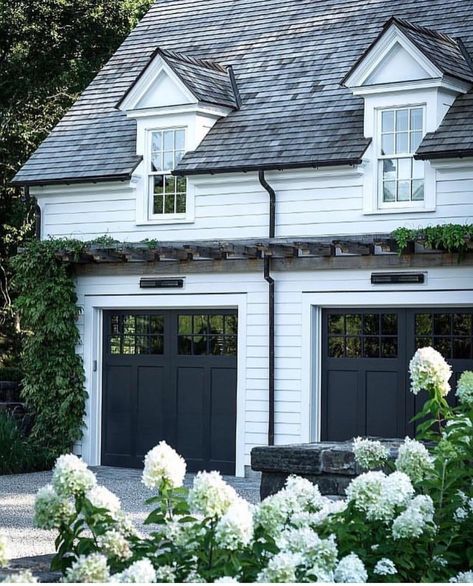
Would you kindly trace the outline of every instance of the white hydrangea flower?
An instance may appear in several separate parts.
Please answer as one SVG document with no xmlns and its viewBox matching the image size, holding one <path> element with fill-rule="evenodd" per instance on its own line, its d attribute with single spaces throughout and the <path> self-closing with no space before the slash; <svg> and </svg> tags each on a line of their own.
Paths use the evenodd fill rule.
<svg viewBox="0 0 473 586">
<path fill-rule="evenodd" d="M 406 473 L 413 482 L 420 482 L 434 467 L 433 459 L 424 445 L 416 440 L 406 437 L 403 444 L 399 448 L 398 456 L 395 463 L 397 470 Z"/>
<path fill-rule="evenodd" d="M 8 555 L 8 544 L 7 540 L 5 536 L 0 534 L 0 568 L 3 567 L 7 566 L 9 560 Z"/>
<path fill-rule="evenodd" d="M 88 469 L 86 464 L 83 460 L 72 454 L 67 454 L 59 457 L 56 461 L 53 471 L 52 483 L 57 493 L 61 496 L 77 496 L 82 495 L 96 485 L 96 478 L 93 472 Z"/>
<path fill-rule="evenodd" d="M 145 455 L 144 468 L 142 477 L 142 481 L 148 489 L 161 490 L 165 485 L 170 488 L 182 487 L 186 471 L 186 462 L 177 452 L 164 441 L 162 441 Z"/>
<path fill-rule="evenodd" d="M 389 575 L 396 575 L 397 571 L 396 567 L 393 561 L 388 558 L 381 558 L 376 564 L 374 569 L 374 573 L 382 576 Z"/>
<path fill-rule="evenodd" d="M 453 512 L 453 517 L 456 522 L 461 523 L 467 519 L 468 517 L 468 510 L 463 507 L 459 507 Z"/>
<path fill-rule="evenodd" d="M 156 583 L 157 580 L 155 571 L 150 559 L 143 559 L 135 562 L 122 572 L 113 576 L 112 579 L 114 582 L 125 583 Z"/>
<path fill-rule="evenodd" d="M 121 505 L 120 499 L 115 494 L 105 487 L 100 485 L 96 485 L 86 493 L 86 497 L 94 507 L 101 509 L 106 509 L 112 516 L 116 516 L 119 511 L 120 511 Z"/>
<path fill-rule="evenodd" d="M 456 395 L 459 399 L 460 402 L 469 408 L 473 407 L 473 371 L 464 371 L 460 377 L 457 384 Z"/>
<path fill-rule="evenodd" d="M 285 493 L 295 500 L 297 504 L 302 510 L 311 511 L 311 512 L 320 510 L 324 506 L 327 499 L 320 494 L 319 488 L 307 479 L 293 475 L 292 475 L 287 478 L 284 490 Z"/>
<path fill-rule="evenodd" d="M 336 568 L 334 574 L 334 581 L 340 583 L 364 583 L 368 580 L 368 575 L 365 567 L 361 559 L 357 555 L 352 553 L 341 559 Z"/>
<path fill-rule="evenodd" d="M 206 583 L 206 580 L 199 575 L 195 570 L 192 570 L 187 576 L 184 580 L 184 583 Z"/>
<path fill-rule="evenodd" d="M 104 534 L 98 537 L 97 542 L 100 549 L 108 558 L 115 558 L 119 560 L 127 560 L 133 555 L 128 540 L 120 532 L 115 529 L 111 529 Z"/>
<path fill-rule="evenodd" d="M 428 495 L 418 495 L 410 502 L 408 506 L 394 521 L 392 527 L 392 532 L 393 538 L 397 540 L 402 539 L 414 539 L 420 537 L 424 532 L 433 522 L 434 512 L 434 508 L 432 500 Z"/>
<path fill-rule="evenodd" d="M 353 449 L 356 461 L 362 468 L 368 470 L 381 467 L 386 463 L 389 456 L 389 450 L 379 441 L 358 437 L 354 439 L 353 445 Z"/>
<path fill-rule="evenodd" d="M 305 561 L 302 555 L 298 553 L 280 552 L 271 558 L 266 568 L 261 571 L 258 575 L 256 581 L 260 583 L 284 583 L 297 582 L 296 575 L 297 568 Z"/>
<path fill-rule="evenodd" d="M 411 378 L 411 392 L 416 395 L 422 390 L 432 391 L 434 389 L 439 391 L 442 396 L 446 396 L 450 390 L 449 380 L 452 374 L 451 367 L 445 360 L 442 355 L 431 347 L 426 347 L 417 350 L 409 365 L 409 369 Z"/>
<path fill-rule="evenodd" d="M 225 576 L 214 580 L 214 583 L 238 583 L 238 580 L 232 577 L 228 576 Z"/>
<path fill-rule="evenodd" d="M 213 471 L 211 472 L 200 472 L 195 476 L 192 489 L 189 492 L 188 501 L 192 511 L 196 513 L 201 514 L 205 517 L 223 516 L 234 502 L 238 501 L 239 497 L 234 489 L 224 481 L 219 472 Z"/>
<path fill-rule="evenodd" d="M 473 584 L 473 571 L 469 570 L 468 572 L 461 572 L 454 577 L 455 578 L 450 578 L 450 582 L 456 583 L 459 584 Z"/>
<path fill-rule="evenodd" d="M 139 537 L 139 533 L 135 527 L 133 522 L 130 516 L 124 512 L 120 510 L 114 514 L 114 519 L 116 522 L 116 527 L 119 532 L 126 537 Z"/>
<path fill-rule="evenodd" d="M 298 507 L 296 499 L 284 490 L 267 498 L 259 504 L 255 512 L 255 523 L 266 531 L 270 535 L 274 538 L 278 535 L 288 520 L 289 516 L 298 513 L 302 513 Z"/>
<path fill-rule="evenodd" d="M 34 576 L 30 570 L 24 570 L 17 573 L 13 573 L 8 575 L 3 578 L 3 583 L 38 583 L 38 579 Z"/>
<path fill-rule="evenodd" d="M 176 583 L 175 567 L 168 565 L 163 565 L 158 568 L 155 573 L 156 577 L 156 583 Z"/>
<path fill-rule="evenodd" d="M 450 579 L 451 584 L 452 583 L 468 583 L 473 584 L 473 571 L 469 570 L 471 571 L 461 572 L 454 577 Z"/>
<path fill-rule="evenodd" d="M 52 529 L 60 527 L 63 523 L 67 525 L 75 515 L 75 509 L 73 503 L 65 497 L 59 495 L 50 483 L 38 490 L 35 499 L 35 510 L 34 521 L 36 526 L 43 529 Z"/>
<path fill-rule="evenodd" d="M 276 541 L 278 548 L 282 551 L 299 554 L 305 557 L 305 566 L 311 566 L 314 572 L 318 569 L 323 572 L 328 573 L 334 569 L 337 561 L 338 551 L 334 534 L 326 539 L 321 539 L 315 531 L 308 527 L 301 527 L 297 528 L 289 527 L 283 531 Z"/>
<path fill-rule="evenodd" d="M 404 506 L 408 503 L 414 494 L 414 490 L 408 476 L 401 472 L 395 472 L 387 476 L 381 471 L 372 471 L 361 475 L 352 481 L 346 491 L 347 500 L 354 503 L 355 507 L 359 510 L 365 512 L 368 520 L 377 520 L 386 522 L 392 519 L 396 512 L 396 508 Z"/>
<path fill-rule="evenodd" d="M 243 499 L 239 498 L 233 503 L 226 512 L 219 520 L 216 527 L 216 538 L 220 546 L 227 549 L 235 550 L 242 546 L 248 546 L 253 537 L 253 513 L 251 505 Z"/>
<path fill-rule="evenodd" d="M 107 562 L 107 558 L 103 555 L 98 553 L 94 553 L 87 556 L 80 556 L 66 572 L 63 581 L 69 583 L 101 583 L 108 582 L 110 576 Z"/>
</svg>

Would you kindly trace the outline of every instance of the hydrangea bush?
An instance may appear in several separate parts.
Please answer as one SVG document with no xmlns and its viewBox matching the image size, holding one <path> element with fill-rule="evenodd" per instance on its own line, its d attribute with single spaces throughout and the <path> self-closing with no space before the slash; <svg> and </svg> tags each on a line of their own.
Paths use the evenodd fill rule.
<svg viewBox="0 0 473 586">
<path fill-rule="evenodd" d="M 422 439 L 430 439 L 429 450 L 421 441 L 405 438 L 394 461 L 382 443 L 359 438 L 354 441 L 355 456 L 360 467 L 365 471 L 351 482 L 344 499 L 333 500 L 320 494 L 318 487 L 305 479 L 293 476 L 289 477 L 284 488 L 258 505 L 251 505 L 241 498 L 217 472 L 199 472 L 190 489 L 183 487 L 186 466 L 184 460 L 163 441 L 146 455 L 142 481 L 153 492 L 148 502 L 153 508 L 146 521 L 151 531 L 142 536 L 122 511 L 118 497 L 98 484 L 95 477 L 80 459 L 70 455 L 59 458 L 54 469 L 52 483 L 39 491 L 36 500 L 36 522 L 39 527 L 58 529 L 57 552 L 52 568 L 62 570 L 64 582 L 188 582 L 430 582 L 471 582 L 473 562 L 473 488 L 472 484 L 473 438 L 472 377 L 464 375 L 458 391 L 459 406 L 451 409 L 445 399 L 451 369 L 433 349 L 421 349 L 411 361 L 412 392 L 428 391 L 429 395 L 419 427 Z M 0 563 L 4 548 L 0 539 Z"/>
</svg>

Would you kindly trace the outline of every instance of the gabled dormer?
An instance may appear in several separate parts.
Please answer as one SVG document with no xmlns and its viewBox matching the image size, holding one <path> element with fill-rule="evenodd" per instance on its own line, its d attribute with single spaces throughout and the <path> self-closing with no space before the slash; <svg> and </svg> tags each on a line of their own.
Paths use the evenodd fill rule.
<svg viewBox="0 0 473 586">
<path fill-rule="evenodd" d="M 116 107 L 137 121 L 137 154 L 143 156 L 143 161 L 135 173 L 135 183 L 137 190 L 137 224 L 193 222 L 193 197 L 185 178 L 172 176 L 172 172 L 186 152 L 194 150 L 217 121 L 239 107 L 240 100 L 232 68 L 212 61 L 194 58 L 162 49 L 157 49 L 139 76 L 118 103 Z"/>
<path fill-rule="evenodd" d="M 461 40 L 393 17 L 387 21 L 379 35 L 361 56 L 342 81 L 354 94 L 364 99 L 364 133 L 372 142 L 364 157 L 366 173 L 365 190 L 365 213 L 435 211 L 435 172 L 430 163 L 416 160 L 415 155 L 425 135 L 436 130 L 457 96 L 470 90 L 473 85 L 473 70 L 470 59 Z"/>
</svg>

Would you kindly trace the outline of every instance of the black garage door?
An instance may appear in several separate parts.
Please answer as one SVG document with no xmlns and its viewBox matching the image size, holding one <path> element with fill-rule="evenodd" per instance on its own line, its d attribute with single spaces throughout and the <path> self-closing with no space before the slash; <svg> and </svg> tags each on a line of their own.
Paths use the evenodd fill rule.
<svg viewBox="0 0 473 586">
<path fill-rule="evenodd" d="M 188 471 L 218 470 L 226 474 L 235 474 L 235 464 L 237 361 L 237 314 L 233 311 L 168 311 L 120 311 L 106 312 L 104 316 L 104 352 L 102 430 L 102 465 L 141 468 L 145 454 L 161 440 L 165 440 L 187 460 Z"/>
<path fill-rule="evenodd" d="M 337 309 L 323 310 L 322 408 L 322 440 L 339 441 L 362 435 L 385 437 L 402 437 L 415 434 L 414 426 L 410 421 L 425 400 L 425 395 L 421 393 L 416 398 L 410 391 L 408 364 L 418 347 L 432 346 L 440 352 L 453 367 L 452 387 L 463 370 L 473 369 L 473 325 L 472 310 L 463 308 L 453 309 L 391 309 Z M 454 402 L 454 393 L 450 392 L 449 400 Z"/>
</svg>

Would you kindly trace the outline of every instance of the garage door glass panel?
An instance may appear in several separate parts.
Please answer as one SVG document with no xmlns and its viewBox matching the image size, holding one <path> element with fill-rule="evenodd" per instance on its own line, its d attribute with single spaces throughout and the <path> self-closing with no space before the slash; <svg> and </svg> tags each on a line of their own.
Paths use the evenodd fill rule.
<svg viewBox="0 0 473 586">
<path fill-rule="evenodd" d="M 178 315 L 178 353 L 181 355 L 188 355 L 201 356 L 205 355 L 222 356 L 236 356 L 237 348 L 237 317 L 232 315 L 212 314 L 196 314 L 194 315 Z"/>
<path fill-rule="evenodd" d="M 472 320 L 472 315 L 468 313 L 419 313 L 415 315 L 416 348 L 431 346 L 441 353 L 447 359 L 468 359 L 472 358 L 473 339 Z"/>
<path fill-rule="evenodd" d="M 396 358 L 398 354 L 398 314 L 373 312 L 364 314 L 328 314 L 328 352 L 330 358 Z"/>
<path fill-rule="evenodd" d="M 110 321 L 109 344 L 109 352 L 113 355 L 142 355 L 163 354 L 164 350 L 164 317 L 156 315 L 134 315 L 112 314 Z"/>
</svg>

